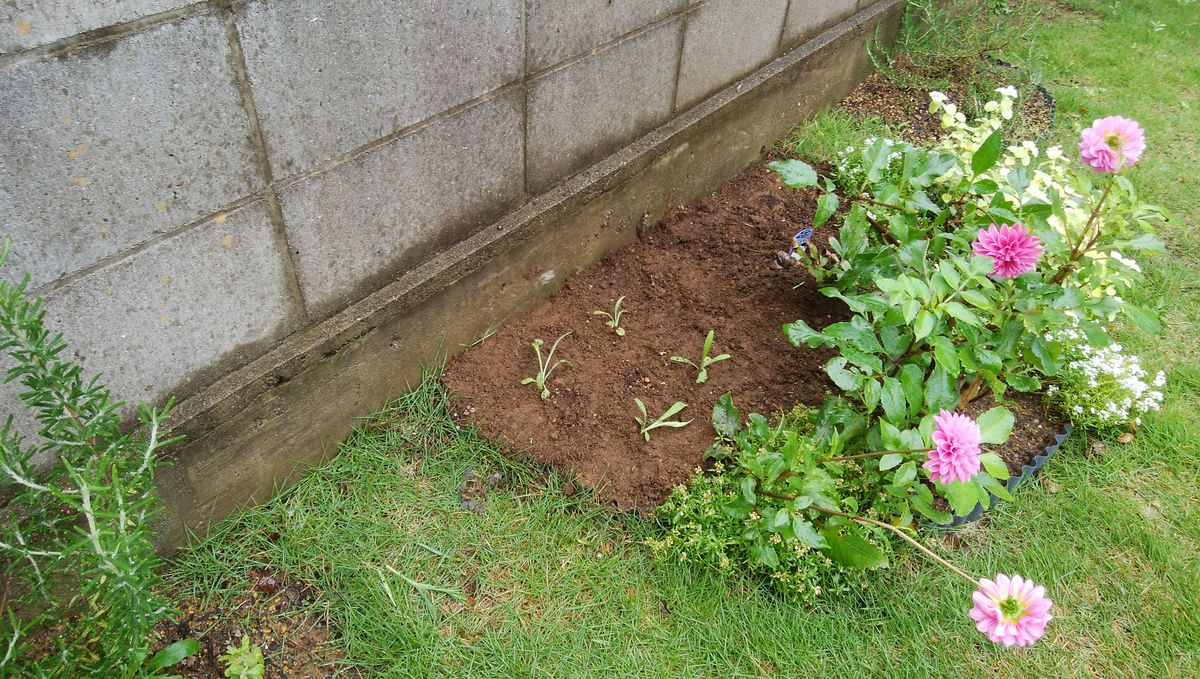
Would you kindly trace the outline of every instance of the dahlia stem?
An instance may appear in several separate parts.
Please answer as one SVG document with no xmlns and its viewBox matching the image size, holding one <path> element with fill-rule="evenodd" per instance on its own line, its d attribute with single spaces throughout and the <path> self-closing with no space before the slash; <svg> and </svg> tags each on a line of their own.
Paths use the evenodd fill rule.
<svg viewBox="0 0 1200 679">
<path fill-rule="evenodd" d="M 910 454 L 931 452 L 935 448 L 922 448 L 920 449 L 892 450 L 876 451 L 845 456 L 834 457 L 816 460 L 814 464 L 829 462 L 845 461 L 865 458 L 876 457 L 891 454 Z"/>
<path fill-rule="evenodd" d="M 905 533 L 903 529 L 888 523 L 824 508 L 816 505 L 810 505 L 811 508 L 827 514 L 837 516 L 861 523 L 872 525 L 887 529 L 911 544 L 928 557 L 966 580 L 977 587 L 980 582 L 967 573 L 936 554 L 914 538 Z"/>
<path fill-rule="evenodd" d="M 1084 248 L 1084 242 L 1092 225 L 1096 222 L 1101 209 L 1115 182 L 1115 176 L 1107 185 L 1082 230 L 1078 241 L 1072 249 L 1068 259 L 1050 281 L 1050 284 L 1060 284 L 1070 272 L 1073 265 L 1091 246 L 1099 238 L 1099 225 L 1097 233 L 1088 244 L 1087 248 Z"/>
</svg>

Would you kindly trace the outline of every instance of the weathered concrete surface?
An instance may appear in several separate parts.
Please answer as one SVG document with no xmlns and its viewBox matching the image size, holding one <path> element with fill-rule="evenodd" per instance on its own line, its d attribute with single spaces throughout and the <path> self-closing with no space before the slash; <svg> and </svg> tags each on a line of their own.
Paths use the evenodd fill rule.
<svg viewBox="0 0 1200 679">
<path fill-rule="evenodd" d="M 818 33 L 828 27 L 854 14 L 861 4 L 865 6 L 872 4 L 873 0 L 791 0 L 783 30 L 782 42 L 785 49 L 790 47 Z"/>
<path fill-rule="evenodd" d="M 237 9 L 238 28 L 276 179 L 286 177 L 388 135 L 521 77 L 523 42 L 521 0 L 412 0 L 401 3 L 377 0 L 347 3 L 340 0 L 290 0 L 286 2 L 257 0 Z"/>
<path fill-rule="evenodd" d="M 169 11 L 192 4 L 195 0 L 2 0 L 0 4 L 0 54 L 8 54 L 53 42 L 85 32 L 135 20 L 153 14 Z"/>
<path fill-rule="evenodd" d="M 529 0 L 527 12 L 528 71 L 533 72 L 551 66 L 571 57 L 584 53 L 620 36 L 661 19 L 686 7 L 689 0 L 574 0 L 567 2 L 560 0 Z"/>
<path fill-rule="evenodd" d="M 675 80 L 675 60 L 680 44 L 682 20 L 676 19 L 530 81 L 528 104 L 528 185 L 531 193 L 539 193 L 571 173 L 596 161 L 666 120 L 671 114 L 673 84 Z"/>
<path fill-rule="evenodd" d="M 436 121 L 411 134 L 375 148 L 329 172 L 297 182 L 280 191 L 280 201 L 304 296 L 311 314 L 320 318 L 382 286 L 389 274 L 421 261 L 513 208 L 523 200 L 522 91 L 514 87 L 506 93 Z"/>
<path fill-rule="evenodd" d="M 193 222 L 259 187 L 248 119 L 234 83 L 224 29 L 217 17 L 201 16 L 159 26 L 152 30 L 86 48 L 60 58 L 13 65 L 0 71 L 0 216 L 0 234 L 13 240 L 13 255 L 4 273 L 29 271 L 35 287 L 96 263 L 156 234 Z"/>
<path fill-rule="evenodd" d="M 273 490 L 297 478 L 304 466 L 330 454 L 352 426 L 351 414 L 367 413 L 418 379 L 423 364 L 477 336 L 493 322 L 518 312 L 557 287 L 572 271 L 633 240 L 639 228 L 657 221 L 669 207 L 695 199 L 760 157 L 766 147 L 786 133 L 796 121 L 843 97 L 870 69 L 864 46 L 880 24 L 892 36 L 903 0 L 882 0 L 640 139 L 571 180 L 455 246 L 315 328 L 290 339 L 266 355 L 180 405 L 179 429 L 191 437 L 173 452 L 174 464 L 159 475 L 167 508 L 161 536 L 164 546 L 182 543 L 185 527 L 200 531 L 244 503 L 266 500 Z"/>
<path fill-rule="evenodd" d="M 788 4 L 787 0 L 709 0 L 689 15 L 676 96 L 676 111 L 685 110 L 730 82 L 752 71 L 777 55 L 782 27 Z"/>
<path fill-rule="evenodd" d="M 54 291 L 45 298 L 47 327 L 63 332 L 76 357 L 84 360 L 89 372 L 100 372 L 116 398 L 127 401 L 154 400 L 187 389 L 189 380 L 207 381 L 229 362 L 245 363 L 242 351 L 252 355 L 296 327 L 297 319 L 288 312 L 292 305 L 279 247 L 275 243 L 266 205 L 261 200 L 160 242 L 112 266 L 101 269 Z M 112 318 L 125 319 L 120 330 L 114 333 Z"/>
</svg>

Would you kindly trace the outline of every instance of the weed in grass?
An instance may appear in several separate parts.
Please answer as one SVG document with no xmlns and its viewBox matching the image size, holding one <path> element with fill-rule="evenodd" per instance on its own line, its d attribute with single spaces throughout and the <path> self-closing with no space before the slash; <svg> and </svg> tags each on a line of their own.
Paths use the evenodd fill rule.
<svg viewBox="0 0 1200 679">
<path fill-rule="evenodd" d="M 686 358 L 678 356 L 671 356 L 670 360 L 677 363 L 690 365 L 698 371 L 695 382 L 700 385 L 707 380 L 708 374 L 708 368 L 715 363 L 731 358 L 731 354 L 721 354 L 714 357 L 709 356 L 715 336 L 715 331 L 710 330 L 707 335 L 703 344 L 702 351 L 699 363 L 694 362 Z"/>
<path fill-rule="evenodd" d="M 621 325 L 621 317 L 625 312 L 621 307 L 625 297 L 621 296 L 616 299 L 612 313 L 601 310 L 592 311 L 593 315 L 608 317 L 609 320 L 605 321 L 605 325 L 612 329 L 617 336 L 623 337 L 627 331 Z"/>
<path fill-rule="evenodd" d="M 644 438 L 646 442 L 650 442 L 650 432 L 654 429 L 661 427 L 679 428 L 690 424 L 691 420 L 685 421 L 674 421 L 668 420 L 688 407 L 685 403 L 677 401 L 655 420 L 650 421 L 646 406 L 640 398 L 635 398 L 635 403 L 641 413 L 633 418 L 642 426 L 639 432 Z"/>
<path fill-rule="evenodd" d="M 569 366 L 573 365 L 569 360 L 561 359 L 554 361 L 554 354 L 562 340 L 572 333 L 567 332 L 557 338 L 551 347 L 547 355 L 543 358 L 541 349 L 545 341 L 539 338 L 534 340 L 531 345 L 537 357 L 540 372 L 535 376 L 525 378 L 521 381 L 521 385 L 534 384 L 539 391 L 541 400 L 547 400 L 550 396 L 550 391 L 547 385 L 550 376 L 555 369 L 561 364 Z"/>
</svg>

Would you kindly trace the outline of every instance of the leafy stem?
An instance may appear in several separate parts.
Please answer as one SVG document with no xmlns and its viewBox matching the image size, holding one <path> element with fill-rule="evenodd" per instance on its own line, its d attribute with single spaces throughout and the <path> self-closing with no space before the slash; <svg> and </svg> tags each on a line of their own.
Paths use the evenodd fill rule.
<svg viewBox="0 0 1200 679">
<path fill-rule="evenodd" d="M 715 336 L 715 331 L 710 330 L 707 335 L 702 348 L 702 352 L 699 363 L 694 362 L 686 358 L 678 356 L 671 356 L 670 360 L 674 362 L 690 365 L 698 371 L 696 379 L 696 384 L 703 384 L 708 378 L 707 368 L 718 362 L 731 358 L 731 354 L 721 354 L 714 357 L 709 356 Z"/>
<path fill-rule="evenodd" d="M 612 329 L 618 337 L 623 337 L 626 331 L 620 324 L 622 315 L 626 312 L 621 307 L 622 303 L 625 297 L 620 295 L 615 301 L 612 313 L 602 310 L 596 310 L 592 312 L 594 315 L 607 317 L 609 320 L 605 321 L 605 325 Z"/>
<path fill-rule="evenodd" d="M 557 338 L 551 347 L 547 355 L 543 357 L 541 349 L 545 341 L 539 338 L 534 340 L 531 345 L 536 354 L 540 372 L 535 376 L 525 378 L 521 381 L 521 385 L 534 384 L 539 391 L 541 400 L 548 400 L 550 393 L 547 383 L 551 374 L 560 364 L 573 365 L 569 360 L 561 359 L 554 361 L 553 356 L 560 342 L 572 333 L 568 331 Z"/>
<path fill-rule="evenodd" d="M 677 428 L 690 424 L 691 420 L 685 421 L 674 421 L 668 420 L 688 407 L 686 403 L 677 401 L 653 421 L 650 421 L 646 407 L 640 398 L 634 398 L 635 402 L 641 415 L 637 415 L 633 418 L 642 426 L 639 432 L 644 438 L 646 442 L 650 442 L 650 431 L 660 427 L 668 427 Z"/>
</svg>

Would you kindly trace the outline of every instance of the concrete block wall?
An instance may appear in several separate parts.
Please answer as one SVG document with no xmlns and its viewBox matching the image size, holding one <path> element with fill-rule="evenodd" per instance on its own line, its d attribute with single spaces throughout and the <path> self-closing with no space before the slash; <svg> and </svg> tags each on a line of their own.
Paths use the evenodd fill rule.
<svg viewBox="0 0 1200 679">
<path fill-rule="evenodd" d="M 415 272 L 440 267 L 480 234 L 537 213 L 553 192 L 580 183 L 653 131 L 697 115 L 704 103 L 772 61 L 803 50 L 822 32 L 854 16 L 878 17 L 899 0 L 326 0 L 0 0 L 0 237 L 12 240 L 13 254 L 0 276 L 11 280 L 28 271 L 32 290 L 46 299 L 47 322 L 62 333 L 89 371 L 102 373 L 120 399 L 156 401 L 174 393 L 197 423 L 219 410 L 222 400 L 256 379 L 264 388 L 287 380 L 257 365 L 311 367 L 311 350 L 353 326 L 363 305 Z M 861 75 L 860 58 L 852 66 L 814 71 L 839 79 Z M 17 388 L 0 386 L 0 409 L 14 410 Z M 818 83 L 811 103 L 844 85 Z M 414 354 L 403 359 L 416 365 L 433 357 Z M 192 469 L 187 485 L 202 484 Z"/>
</svg>

